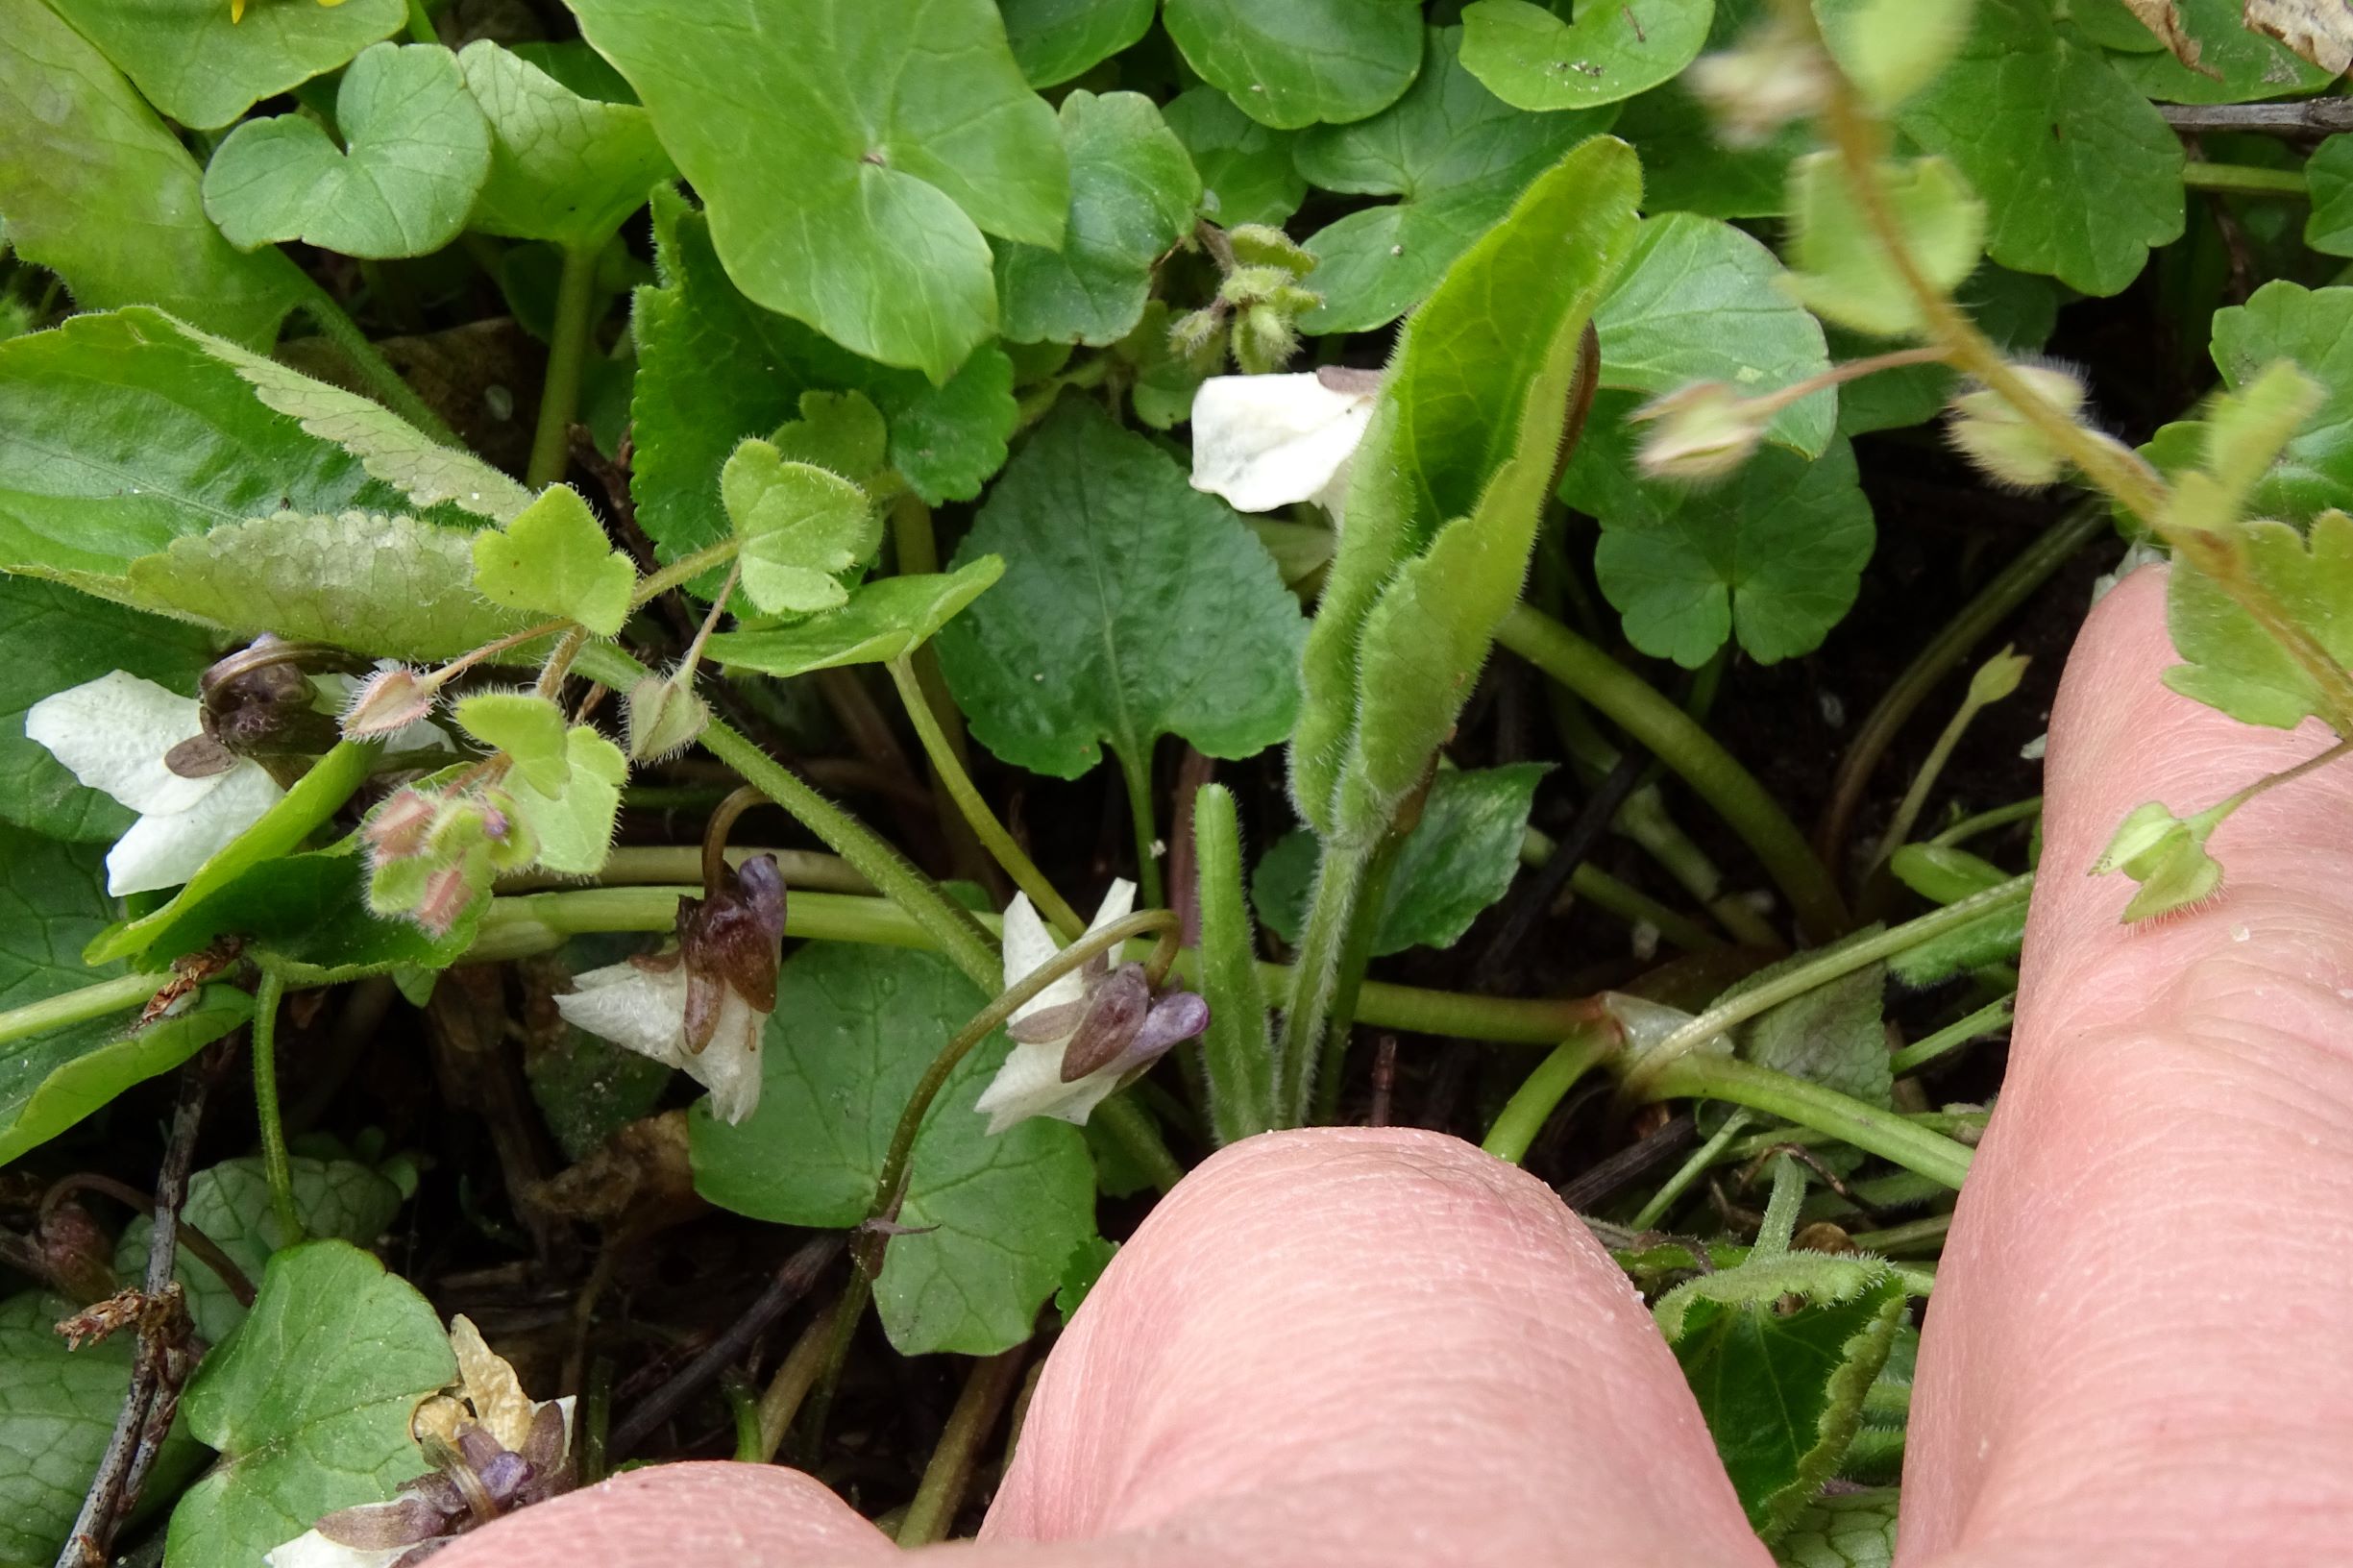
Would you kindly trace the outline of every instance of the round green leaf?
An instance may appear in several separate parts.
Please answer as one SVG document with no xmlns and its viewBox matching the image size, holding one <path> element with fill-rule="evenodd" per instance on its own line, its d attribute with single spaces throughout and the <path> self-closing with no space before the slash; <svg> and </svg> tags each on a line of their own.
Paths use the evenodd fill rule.
<svg viewBox="0 0 2353 1568">
<path fill-rule="evenodd" d="M 1224 227 L 1253 224 L 1280 226 L 1297 210 L 1307 185 L 1292 164 L 1292 135 L 1262 126 L 1242 113 L 1217 89 L 1205 86 L 1192 87 L 1162 107 L 1163 118 L 1186 147 L 1205 187 L 1203 202 L 1205 215 Z"/>
<path fill-rule="evenodd" d="M 457 58 L 464 80 L 488 123 L 492 135 L 489 171 L 468 223 L 481 232 L 576 246 L 595 244 L 610 236 L 628 214 L 645 204 L 650 188 L 672 174 L 672 166 L 644 110 L 631 105 L 603 102 L 576 93 L 519 56 L 487 39 L 469 44 Z"/>
<path fill-rule="evenodd" d="M 1395 101 L 1413 79 L 1422 60 L 1420 7 L 1410 0 L 1165 0 L 1163 23 L 1191 67 L 1253 119 L 1275 129 L 1295 129 L 1318 122 L 1343 123 L 1366 118 Z"/>
<path fill-rule="evenodd" d="M 232 242 L 243 248 L 297 239 L 354 257 L 392 257 L 427 255 L 457 236 L 490 170 L 490 131 L 450 51 L 438 45 L 380 44 L 362 51 L 341 79 L 335 114 L 345 144 L 340 151 L 318 123 L 298 113 L 247 122 L 225 137 L 206 170 L 205 209 Z"/>
<path fill-rule="evenodd" d="M 584 36 L 635 86 L 667 147 L 709 208 L 712 237 L 731 278 L 756 303 L 805 322 L 857 353 L 944 380 L 996 330 L 998 314 L 987 233 L 1045 248 L 1061 245 L 1071 190 L 1053 112 L 1023 82 L 992 0 L 706 0 L 687 27 L 670 0 L 574 0 Z"/>
<path fill-rule="evenodd" d="M 1042 89 L 1072 79 L 1140 39 L 1151 26 L 1155 10 L 1154 0 L 998 0 L 1011 51 L 1030 86 Z"/>
<path fill-rule="evenodd" d="M 2281 279 L 2263 285 L 2242 306 L 2218 310 L 2213 319 L 2211 352 L 2226 390 L 2247 388 L 2274 360 L 2291 359 L 2329 391 L 2326 400 L 2287 446 L 2248 499 L 2253 515 L 2307 522 L 2331 508 L 2353 508 L 2353 287 L 2310 289 Z"/>
<path fill-rule="evenodd" d="M 1103 742 L 1140 762 L 1162 734 L 1179 734 L 1213 757 L 1246 757 L 1288 736 L 1299 704 L 1298 663 L 1306 624 L 1265 549 L 1225 503 L 1190 488 L 1182 470 L 1150 440 L 1120 429 L 1091 401 L 1063 402 L 1007 470 L 956 555 L 957 565 L 993 551 L 1009 563 L 1001 583 L 944 629 L 937 643 L 946 678 L 976 737 L 1000 758 L 1041 773 L 1076 778 L 1099 762 Z"/>
<path fill-rule="evenodd" d="M 301 0 L 260 0 L 236 19 L 227 0 L 52 0 L 55 9 L 112 60 L 164 116 L 198 130 L 214 130 L 234 121 L 256 103 L 342 65 L 364 48 L 401 30 L 406 16 L 405 0 L 346 0 L 331 8 Z M 12 6 L 11 31 L 18 25 Z"/>
<path fill-rule="evenodd" d="M 739 558 L 745 594 L 765 613 L 810 612 L 837 608 L 848 596 L 840 575 L 856 567 L 879 544 L 880 527 L 865 491 L 846 478 L 808 463 L 784 460 L 775 446 L 756 439 L 743 442 L 722 470 L 723 501 L 742 542 Z"/>
<path fill-rule="evenodd" d="M 637 576 L 627 557 L 612 548 L 606 534 L 576 491 L 565 484 L 551 485 L 502 529 L 478 532 L 472 544 L 475 587 L 486 598 L 507 607 L 575 620 L 597 635 L 611 636 L 621 631 Z"/>
<path fill-rule="evenodd" d="M 1823 151 L 1798 159 L 1790 167 L 1792 292 L 1822 316 L 1852 330 L 1882 335 L 1916 333 L 1924 329 L 1909 284 L 1882 253 L 1862 206 L 1856 201 L 1838 155 Z M 1879 177 L 1887 208 L 1904 235 L 1918 269 L 1932 286 L 1951 290 L 1976 267 L 1986 230 L 1986 210 L 1947 159 L 1928 158 L 1880 164 Z"/>
<path fill-rule="evenodd" d="M 840 1228 L 864 1219 L 897 1120 L 930 1061 L 989 1000 L 946 960 L 929 953 L 820 943 L 803 946 L 787 961 L 779 976 L 780 1006 L 766 1027 L 759 1109 L 739 1126 L 719 1122 L 699 1104 L 689 1119 L 697 1190 L 724 1209 L 785 1224 Z M 1000 1033 L 966 1057 L 936 1099 L 916 1143 L 899 1223 L 920 1231 L 893 1237 L 875 1287 L 875 1302 L 893 1344 L 903 1353 L 993 1354 L 1029 1338 L 1039 1306 L 1056 1290 L 1071 1250 L 1093 1236 L 1093 1171 L 1079 1129 L 1051 1119 L 1031 1119 L 992 1138 L 973 1104 L 1011 1048 Z"/>
<path fill-rule="evenodd" d="M 1576 0 L 1571 16 L 1526 0 L 1478 0 L 1463 11 L 1463 64 L 1501 100 L 1529 110 L 1554 110 L 1592 108 L 1624 100 L 1675 77 L 1699 55 L 1712 23 L 1713 0 Z"/>
</svg>

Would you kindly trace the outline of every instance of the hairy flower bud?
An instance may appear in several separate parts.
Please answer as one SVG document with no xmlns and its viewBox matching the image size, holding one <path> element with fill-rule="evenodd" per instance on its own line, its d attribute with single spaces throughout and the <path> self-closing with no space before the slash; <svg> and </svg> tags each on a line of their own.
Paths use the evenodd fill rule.
<svg viewBox="0 0 2353 1568">
<path fill-rule="evenodd" d="M 1832 98 L 1834 68 L 1807 28 L 1777 17 L 1752 31 L 1730 51 L 1703 57 L 1685 71 L 1682 82 L 1712 110 L 1720 138 L 1730 147 L 1751 147 L 1764 142 L 1784 125 L 1812 115 Z"/>
<path fill-rule="evenodd" d="M 385 737 L 430 716 L 436 701 L 438 685 L 406 669 L 395 666 L 378 672 L 356 687 L 341 717 L 341 732 L 347 739 L 359 740 Z"/>
<path fill-rule="evenodd" d="M 1630 417 L 1654 426 L 1644 436 L 1635 458 L 1640 469 L 1648 478 L 1705 481 L 1722 478 L 1736 471 L 1756 452 L 1771 415 L 1726 381 L 1708 380 L 1690 383 L 1645 404 Z"/>
<path fill-rule="evenodd" d="M 1984 474 L 2000 482 L 2024 488 L 2041 488 L 2058 480 L 2069 461 L 2053 441 L 1998 392 L 1981 386 L 1952 399 L 1947 435 Z M 2085 387 L 2071 373 L 2048 365 L 2016 364 L 2011 369 L 2072 421 L 2085 401 Z"/>
<path fill-rule="evenodd" d="M 707 725 L 710 716 L 706 705 L 691 687 L 691 675 L 646 675 L 631 688 L 625 699 L 625 726 L 629 760 L 642 763 L 670 756 L 691 744 Z"/>
</svg>

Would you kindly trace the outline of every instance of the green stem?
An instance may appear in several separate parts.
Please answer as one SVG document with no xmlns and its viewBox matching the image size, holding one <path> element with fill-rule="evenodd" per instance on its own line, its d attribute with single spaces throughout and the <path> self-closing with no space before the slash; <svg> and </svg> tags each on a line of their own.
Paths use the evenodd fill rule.
<svg viewBox="0 0 2353 1568">
<path fill-rule="evenodd" d="M 1742 1139 L 1719 1154 L 1716 1164 L 1744 1164 L 1778 1145 L 1828 1146 L 1845 1140 L 1836 1135 L 1803 1127 L 1777 1126 Z M 1904 1113 L 1901 1119 L 1917 1127 L 1947 1136 L 1970 1145 L 1982 1135 L 1990 1113 L 1982 1111 Z"/>
<path fill-rule="evenodd" d="M 369 385 L 380 403 L 439 444 L 463 452 L 464 444 L 390 364 L 335 300 L 316 282 L 304 273 L 299 287 L 300 307 L 325 336 L 335 345 Z"/>
<path fill-rule="evenodd" d="M 1263 987 L 1255 959 L 1252 922 L 1244 889 L 1238 812 L 1233 794 L 1220 783 L 1202 786 L 1194 796 L 1194 844 L 1201 940 L 1200 991 L 1210 1009 L 1210 1022 L 1202 1042 L 1211 1130 L 1220 1147 L 1276 1126 L 1273 1046 Z"/>
<path fill-rule="evenodd" d="M 631 608 L 642 606 L 660 595 L 735 559 L 740 552 L 740 541 L 732 537 L 693 552 L 641 579 L 630 596 Z"/>
<path fill-rule="evenodd" d="M 1571 873 L 1570 890 L 1576 896 L 1630 923 L 1647 920 L 1664 940 L 1690 952 L 1723 946 L 1723 939 L 1703 923 L 1664 904 L 1587 862 L 1581 862 Z M 1552 837 L 1533 827 L 1524 829 L 1520 857 L 1523 864 L 1536 868 L 1548 862 L 1556 847 Z"/>
<path fill-rule="evenodd" d="M 595 880 L 601 887 L 689 884 L 700 878 L 701 849 L 695 845 L 624 845 L 611 850 Z M 809 890 L 846 894 L 872 894 L 871 886 L 840 857 L 824 852 L 785 848 L 735 845 L 725 850 L 728 864 L 737 867 L 752 855 L 772 855 L 795 897 Z M 578 889 L 578 879 L 569 874 L 532 870 L 499 879 L 498 892 L 510 894 L 553 889 Z M 717 805 L 715 794 L 697 804 Z"/>
<path fill-rule="evenodd" d="M 167 973 L 135 973 L 123 975 L 0 1012 L 0 1046 L 99 1018 L 145 1003 L 174 977 Z"/>
<path fill-rule="evenodd" d="M 1967 818 L 1937 834 L 1926 842 L 1932 846 L 1943 847 L 1956 846 L 1972 837 L 2037 816 L 2043 809 L 2044 797 L 2039 795 Z"/>
<path fill-rule="evenodd" d="M 1751 847 L 1788 898 L 1802 927 L 1817 940 L 1827 940 L 1845 929 L 1848 912 L 1830 876 L 1777 802 L 1712 736 L 1673 702 L 1569 628 L 1523 602 L 1505 616 L 1496 640 L 1603 712 L 1694 788 Z"/>
<path fill-rule="evenodd" d="M 1487 1154 L 1519 1164 L 1566 1093 L 1582 1077 L 1619 1046 L 1622 1036 L 1612 1021 L 1596 1008 L 1591 1023 L 1562 1042 L 1541 1062 L 1505 1104 L 1482 1146 Z"/>
<path fill-rule="evenodd" d="M 732 727 L 714 718 L 699 737 L 702 746 L 809 829 L 902 911 L 984 992 L 993 991 L 1002 980 L 1001 959 L 983 929 L 893 847 L 848 813 L 836 806 Z M 576 663 L 582 673 L 611 688 L 625 691 L 648 674 L 644 666 L 608 643 L 593 643 L 582 649 Z"/>
<path fill-rule="evenodd" d="M 1694 1182 L 1721 1158 L 1725 1149 L 1750 1122 L 1751 1113 L 1738 1109 L 1728 1115 L 1720 1128 L 1660 1187 L 1629 1222 L 1629 1227 L 1639 1233 L 1656 1227 Z"/>
<path fill-rule="evenodd" d="M 2309 199 L 2309 184 L 2305 175 L 2298 171 L 2194 160 L 2185 162 L 2181 177 L 2185 188 L 2233 194 Z"/>
<path fill-rule="evenodd" d="M 407 0 L 407 35 L 412 42 L 419 44 L 438 45 L 441 41 L 424 0 Z"/>
<path fill-rule="evenodd" d="M 995 1424 L 1018 1381 L 1027 1346 L 1018 1346 L 973 1362 L 899 1526 L 895 1539 L 901 1550 L 931 1544 L 944 1538 L 963 1502 L 982 1445 Z"/>
<path fill-rule="evenodd" d="M 1890 1056 L 1890 1071 L 1900 1077 L 1971 1041 L 1999 1030 L 2013 1021 L 2015 996 L 2003 996 L 1960 1019 L 1898 1051 Z"/>
<path fill-rule="evenodd" d="M 265 1178 L 281 1233 L 280 1247 L 293 1246 L 305 1238 L 306 1234 L 293 1194 L 289 1158 L 281 1115 L 275 1056 L 276 1029 L 284 991 L 284 979 L 273 967 L 263 966 L 255 995 L 255 1011 L 251 1027 L 251 1051 L 257 1109 Z"/>
<path fill-rule="evenodd" d="M 1298 945 L 1276 1059 L 1276 1109 L 1284 1126 L 1304 1125 L 1312 1090 L 1312 1072 L 1320 1057 L 1323 1031 L 1329 1020 L 1356 907 L 1373 857 L 1373 850 L 1329 842 L 1321 846 L 1311 900 Z"/>
<path fill-rule="evenodd" d="M 1783 1153 L 1773 1161 L 1773 1180 L 1767 1204 L 1751 1255 L 1752 1262 L 1768 1262 L 1787 1256 L 1794 1237 L 1807 1184 L 1807 1169 L 1797 1160 Z"/>
<path fill-rule="evenodd" d="M 910 720 L 940 781 L 982 845 L 1066 942 L 1076 938 L 1086 924 L 999 821 L 973 783 L 939 723 L 911 662 L 905 655 L 888 661 L 889 671 Z"/>
<path fill-rule="evenodd" d="M 1883 1255 L 1944 1242 L 1954 1215 L 1945 1213 L 1884 1229 L 1850 1234 L 1850 1240 L 1860 1249 Z"/>
<path fill-rule="evenodd" d="M 763 1463 L 759 1402 L 753 1389 L 740 1372 L 731 1369 L 723 1375 L 721 1382 L 722 1392 L 730 1409 L 736 1435 L 735 1461 L 742 1463 Z"/>
<path fill-rule="evenodd" d="M 1728 1056 L 1693 1052 L 1670 1064 L 1654 1075 L 1640 1097 L 1653 1102 L 1678 1098 L 1715 1099 L 1755 1110 L 1826 1134 L 1957 1190 L 1968 1172 L 1973 1155 L 1967 1147 L 1894 1114 L 1807 1081 Z"/>
<path fill-rule="evenodd" d="M 1114 748 L 1124 780 L 1136 845 L 1141 900 L 1147 908 L 1164 907 L 1166 900 L 1151 789 L 1152 747 L 1147 742 L 1136 747 Z"/>
<path fill-rule="evenodd" d="M 1340 953 L 1339 964 L 1313 1080 L 1312 1117 L 1307 1124 L 1330 1124 L 1336 1120 L 1346 1055 L 1358 1017 L 1363 984 L 1386 898 L 1391 873 L 1403 842 L 1404 834 L 1393 831 L 1380 843 L 1359 894 Z M 1411 812 L 1418 819 L 1420 807 L 1416 803 Z"/>
<path fill-rule="evenodd" d="M 527 481 L 533 490 L 561 480 L 569 465 L 571 427 L 577 413 L 580 389 L 594 321 L 599 261 L 604 241 L 563 247 L 550 349 L 533 442 L 527 470 Z"/>
</svg>

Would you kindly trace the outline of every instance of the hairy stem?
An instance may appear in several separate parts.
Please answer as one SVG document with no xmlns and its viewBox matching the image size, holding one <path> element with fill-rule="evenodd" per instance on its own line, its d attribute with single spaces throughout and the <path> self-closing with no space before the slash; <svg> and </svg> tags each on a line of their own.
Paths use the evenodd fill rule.
<svg viewBox="0 0 2353 1568">
<path fill-rule="evenodd" d="M 1890 1055 L 1890 1071 L 1899 1076 L 1909 1073 L 1965 1044 L 2006 1027 L 2013 1019 L 2016 996 L 2007 994 L 1954 1022 Z"/>
<path fill-rule="evenodd" d="M 930 1544 L 944 1537 L 963 1503 L 982 1445 L 993 1428 L 1019 1379 L 1026 1353 L 1025 1344 L 973 1362 L 896 1532 L 896 1544 L 903 1550 Z"/>
<path fill-rule="evenodd" d="M 594 323 L 599 260 L 603 241 L 563 247 L 548 363 L 527 472 L 527 483 L 535 490 L 553 483 L 562 478 L 569 464 L 571 427 L 577 412 L 582 379 Z"/>
<path fill-rule="evenodd" d="M 1343 958 L 1355 914 L 1376 850 L 1329 842 L 1321 847 L 1310 906 L 1297 948 L 1275 1064 L 1275 1107 L 1282 1126 L 1302 1126 L 1311 1103 L 1313 1074 L 1339 985 Z"/>
</svg>

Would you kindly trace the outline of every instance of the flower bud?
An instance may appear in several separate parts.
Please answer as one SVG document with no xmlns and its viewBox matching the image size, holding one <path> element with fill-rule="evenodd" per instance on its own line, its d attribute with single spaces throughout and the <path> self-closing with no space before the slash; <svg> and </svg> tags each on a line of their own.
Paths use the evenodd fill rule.
<svg viewBox="0 0 2353 1568">
<path fill-rule="evenodd" d="M 662 759 L 683 749 L 699 735 L 710 720 L 707 706 L 691 688 L 691 676 L 648 674 L 632 687 L 625 699 L 625 726 L 629 760 L 640 763 Z"/>
<path fill-rule="evenodd" d="M 1220 300 L 1234 306 L 1242 307 L 1264 299 L 1277 290 L 1291 285 L 1294 281 L 1293 275 L 1284 267 L 1261 265 L 1239 265 L 1222 281 L 1217 294 Z"/>
<path fill-rule="evenodd" d="M 361 826 L 360 835 L 377 863 L 410 858 L 422 852 L 440 811 L 439 799 L 410 785 L 397 792 L 371 812 Z"/>
<path fill-rule="evenodd" d="M 436 702 L 438 682 L 429 681 L 412 671 L 396 666 L 380 671 L 356 687 L 341 717 L 341 731 L 346 739 L 360 740 L 388 736 L 429 716 Z"/>
<path fill-rule="evenodd" d="M 1244 311 L 1235 325 L 1232 343 L 1236 362 L 1245 374 L 1260 375 L 1278 371 L 1297 352 L 1297 337 L 1289 317 L 1272 304 L 1258 304 Z"/>
<path fill-rule="evenodd" d="M 1831 63 L 1805 27 L 1777 18 L 1752 31 L 1731 51 L 1703 57 L 1685 71 L 1682 82 L 1713 111 L 1720 139 L 1732 148 L 1761 145 L 1785 124 L 1813 115 L 1830 99 L 1834 86 Z"/>
<path fill-rule="evenodd" d="M 1222 306 L 1210 306 L 1190 312 L 1177 319 L 1169 328 L 1169 350 L 1181 359 L 1206 368 L 1223 357 L 1218 348 L 1225 325 L 1227 312 Z"/>
<path fill-rule="evenodd" d="M 1630 417 L 1654 426 L 1644 436 L 1635 457 L 1645 477 L 1698 481 L 1720 479 L 1736 471 L 1756 452 L 1771 415 L 1728 382 L 1709 380 L 1690 383 L 1645 404 Z"/>
<path fill-rule="evenodd" d="M 2051 439 L 1993 389 L 1980 387 L 1953 398 L 1947 431 L 1949 439 L 1986 475 L 2000 482 L 2023 488 L 2039 488 L 2055 482 L 2065 471 L 2068 459 Z M 2012 370 L 2073 421 L 2086 399 L 2083 384 L 2069 372 L 2047 365 L 2016 364 Z"/>
<path fill-rule="evenodd" d="M 1293 240 L 1281 228 L 1253 224 L 1234 226 L 1225 235 L 1238 264 L 1247 268 L 1278 268 L 1294 278 L 1303 276 L 1317 266 L 1317 258 Z"/>
<path fill-rule="evenodd" d="M 1140 964 L 1127 963 L 1111 971 L 1088 998 L 1083 1016 L 1065 1046 L 1060 1068 L 1061 1081 L 1067 1085 L 1116 1062 L 1127 1050 L 1140 1029 L 1151 1007 L 1150 988 Z"/>
</svg>

